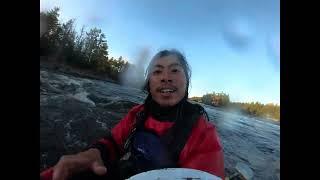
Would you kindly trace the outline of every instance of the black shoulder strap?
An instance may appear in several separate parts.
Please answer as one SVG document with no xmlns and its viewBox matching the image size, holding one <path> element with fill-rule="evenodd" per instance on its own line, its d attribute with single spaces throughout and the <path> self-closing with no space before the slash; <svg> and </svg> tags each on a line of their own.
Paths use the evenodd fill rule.
<svg viewBox="0 0 320 180">
<path fill-rule="evenodd" d="M 194 104 L 188 102 L 184 105 L 187 106 L 183 108 L 182 116 L 174 125 L 168 133 L 172 133 L 173 134 L 167 136 L 170 137 L 171 135 L 171 142 L 169 142 L 169 146 L 168 147 L 172 157 L 175 162 L 178 162 L 180 154 L 188 140 L 191 134 L 192 129 L 200 117 L 200 116 L 205 114 L 204 110 L 200 105 Z"/>
<path fill-rule="evenodd" d="M 125 153 L 130 151 L 131 141 L 132 143 L 132 138 L 137 130 L 142 130 L 144 127 L 144 123 L 146 118 L 145 117 L 145 113 L 144 111 L 140 111 L 138 112 L 137 113 L 135 119 L 135 124 L 134 124 L 132 129 L 128 137 L 125 142 L 124 147 L 124 149 Z"/>
</svg>

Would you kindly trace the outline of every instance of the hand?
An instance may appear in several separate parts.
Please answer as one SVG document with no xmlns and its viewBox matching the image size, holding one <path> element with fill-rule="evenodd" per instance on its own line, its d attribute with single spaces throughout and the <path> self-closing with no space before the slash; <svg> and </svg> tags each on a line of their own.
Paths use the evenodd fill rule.
<svg viewBox="0 0 320 180">
<path fill-rule="evenodd" d="M 73 155 L 66 155 L 61 157 L 58 163 L 54 166 L 53 171 L 53 175 L 52 180 L 66 180 L 74 174 L 88 170 L 92 170 L 95 174 L 100 175 L 104 175 L 107 171 L 106 167 L 104 166 L 100 153 L 101 152 L 97 149 L 89 149 L 89 150 Z"/>
</svg>

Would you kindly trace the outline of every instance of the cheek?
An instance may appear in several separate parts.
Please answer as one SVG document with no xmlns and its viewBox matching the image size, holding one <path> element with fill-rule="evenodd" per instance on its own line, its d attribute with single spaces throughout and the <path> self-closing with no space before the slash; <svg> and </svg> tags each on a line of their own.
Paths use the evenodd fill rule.
<svg viewBox="0 0 320 180">
<path fill-rule="evenodd" d="M 181 91 L 185 92 L 186 90 L 187 82 L 185 78 L 186 77 L 182 77 L 178 79 L 178 84 L 180 88 Z"/>
<path fill-rule="evenodd" d="M 150 92 L 153 93 L 156 91 L 156 83 L 154 79 L 150 78 L 149 83 Z"/>
<path fill-rule="evenodd" d="M 179 96 L 183 97 L 184 96 L 185 96 L 186 91 L 186 87 L 184 86 L 183 88 L 182 85 L 179 91 Z"/>
</svg>

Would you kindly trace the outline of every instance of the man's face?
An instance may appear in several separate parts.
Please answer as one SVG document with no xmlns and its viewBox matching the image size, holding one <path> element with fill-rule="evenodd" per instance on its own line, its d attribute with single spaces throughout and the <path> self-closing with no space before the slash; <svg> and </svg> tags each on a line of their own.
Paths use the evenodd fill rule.
<svg viewBox="0 0 320 180">
<path fill-rule="evenodd" d="M 183 69 L 176 56 L 172 55 L 166 56 L 155 60 L 150 72 L 149 85 L 152 98 L 161 106 L 173 106 L 177 104 L 185 95 L 186 89 L 186 83 L 187 83 L 185 74 Z"/>
</svg>

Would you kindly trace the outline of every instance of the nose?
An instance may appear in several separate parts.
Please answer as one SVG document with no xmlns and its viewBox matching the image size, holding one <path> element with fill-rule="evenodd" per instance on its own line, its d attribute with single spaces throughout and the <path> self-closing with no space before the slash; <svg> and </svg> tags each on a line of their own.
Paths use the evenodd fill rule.
<svg viewBox="0 0 320 180">
<path fill-rule="evenodd" d="M 172 79 L 168 72 L 163 72 L 161 78 L 161 82 L 165 83 L 166 82 L 170 82 L 171 84 L 172 80 Z"/>
</svg>

